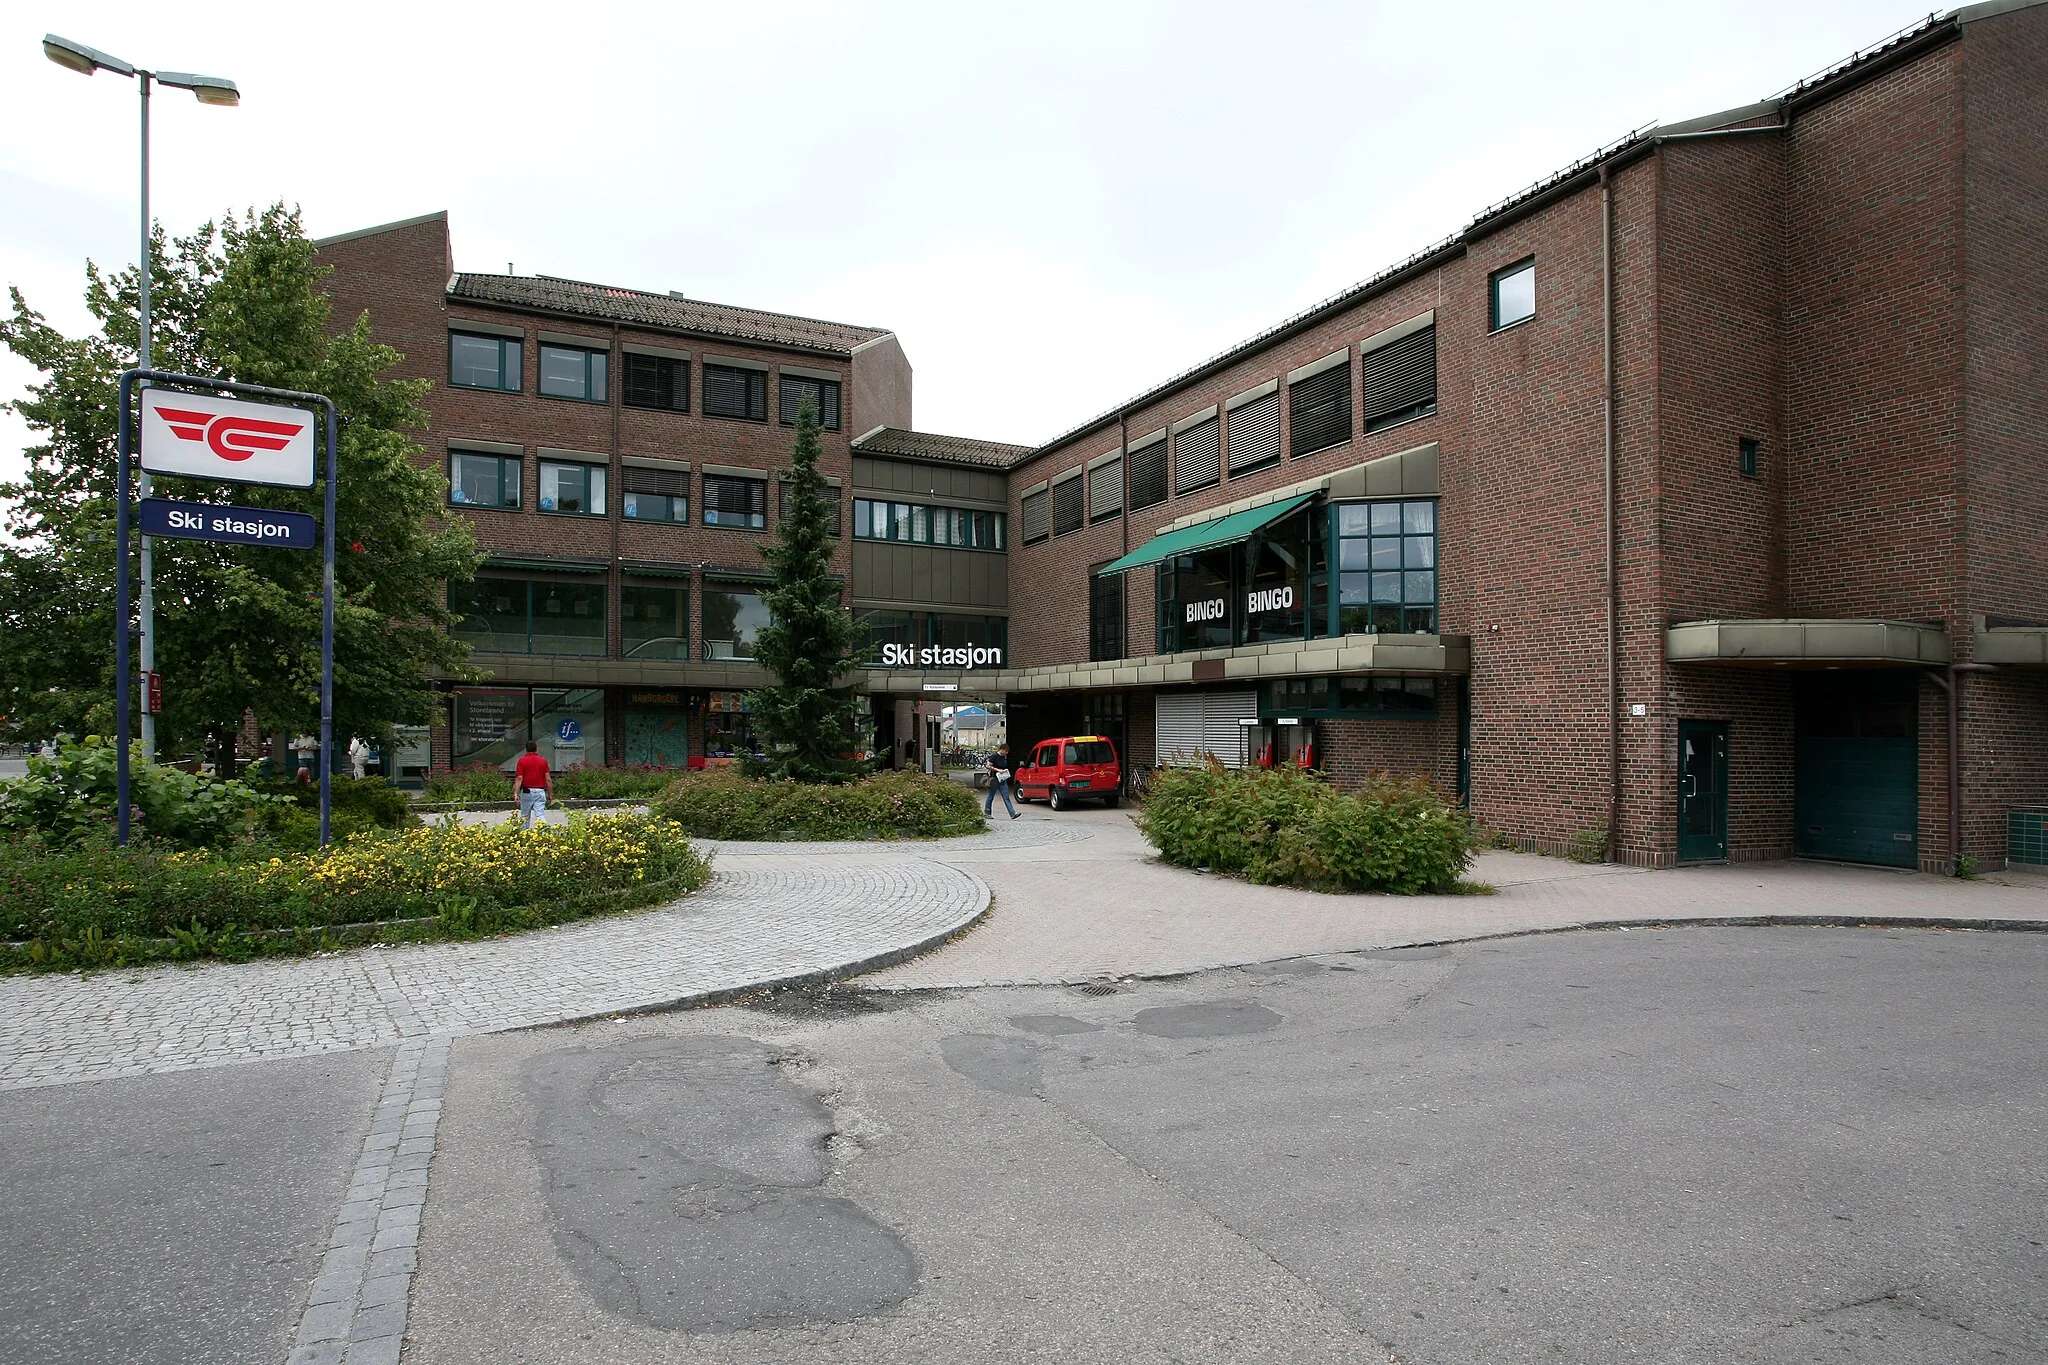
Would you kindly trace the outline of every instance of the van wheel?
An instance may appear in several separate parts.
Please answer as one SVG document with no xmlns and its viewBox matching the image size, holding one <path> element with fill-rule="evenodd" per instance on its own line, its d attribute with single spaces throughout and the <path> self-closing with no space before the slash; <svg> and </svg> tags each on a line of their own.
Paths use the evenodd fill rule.
<svg viewBox="0 0 2048 1365">
<path fill-rule="evenodd" d="M 1056 785 L 1049 788 L 1049 803 L 1052 810 L 1057 812 L 1066 810 L 1069 806 L 1065 788 Z"/>
<path fill-rule="evenodd" d="M 1118 807 L 1120 798 L 1118 793 L 1113 792 L 1103 798 L 1103 805 L 1104 809 L 1114 809 Z"/>
</svg>

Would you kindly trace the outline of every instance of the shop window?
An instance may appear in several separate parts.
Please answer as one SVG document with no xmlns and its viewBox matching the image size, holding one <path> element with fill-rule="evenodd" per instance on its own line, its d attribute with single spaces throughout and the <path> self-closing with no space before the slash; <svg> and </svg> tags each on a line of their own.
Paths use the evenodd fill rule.
<svg viewBox="0 0 2048 1365">
<path fill-rule="evenodd" d="M 453 505 L 515 510 L 521 504 L 522 461 L 519 457 L 455 450 L 449 452 L 450 500 Z"/>
<path fill-rule="evenodd" d="M 520 391 L 522 368 L 522 343 L 519 339 L 451 331 L 449 335 L 449 382 L 451 386 L 513 392 Z"/>
<path fill-rule="evenodd" d="M 602 516 L 606 513 L 607 471 L 602 466 L 543 461 L 539 465 L 539 507 L 542 512 L 581 515 Z"/>
<path fill-rule="evenodd" d="M 621 591 L 621 647 L 624 658 L 641 659 L 685 660 L 689 658 L 689 591 L 683 587 L 626 584 Z"/>
<path fill-rule="evenodd" d="M 763 371 L 706 363 L 703 368 L 703 409 L 708 416 L 760 422 L 767 420 L 766 405 L 767 376 Z"/>
<path fill-rule="evenodd" d="M 1536 312 L 1535 267 L 1532 258 L 1493 273 L 1489 280 L 1489 308 L 1491 329 L 1497 331 L 1534 317 Z"/>
<path fill-rule="evenodd" d="M 626 407 L 682 412 L 690 411 L 690 365 L 687 360 L 629 352 L 622 357 L 622 401 Z"/>
<path fill-rule="evenodd" d="M 595 403 L 608 403 L 608 352 L 544 343 L 540 347 L 539 391 L 542 395 Z"/>
<path fill-rule="evenodd" d="M 841 385 L 836 381 L 793 376 L 785 373 L 779 377 L 779 416 L 781 425 L 796 426 L 800 410 L 807 403 L 811 406 L 815 420 L 822 429 L 837 431 L 841 426 Z"/>
<path fill-rule="evenodd" d="M 1343 362 L 1288 385 L 1289 404 L 1290 446 L 1293 457 L 1302 457 L 1348 441 L 1351 436 L 1350 369 L 1348 353 Z"/>
<path fill-rule="evenodd" d="M 1434 501 L 1384 501 L 1340 504 L 1333 508 L 1340 634 L 1435 633 L 1437 592 L 1436 561 L 1436 505 Z"/>
<path fill-rule="evenodd" d="M 711 660 L 753 659 L 759 633 L 770 621 L 764 598 L 757 590 L 732 585 L 706 584 L 703 591 L 703 658 Z"/>
<path fill-rule="evenodd" d="M 762 478 L 707 474 L 703 476 L 704 525 L 750 530 L 766 529 L 766 479 Z"/>
<path fill-rule="evenodd" d="M 1179 556 L 1162 562 L 1158 569 L 1158 632 L 1160 653 L 1227 647 L 1232 644 L 1232 563 L 1237 547 L 1223 547 L 1198 554 Z"/>
<path fill-rule="evenodd" d="M 762 756 L 752 717 L 748 707 L 745 693 L 736 691 L 713 691 L 708 694 L 704 718 L 704 745 L 707 762 L 715 766 L 730 764 L 745 758 Z"/>
<path fill-rule="evenodd" d="M 606 711 L 604 690 L 596 689 L 533 690 L 530 730 L 542 753 L 557 771 L 582 766 L 602 766 L 605 760 Z"/>
<path fill-rule="evenodd" d="M 1119 660 L 1125 657 L 1125 583 L 1122 575 L 1102 575 L 1097 567 L 1090 580 L 1089 623 L 1090 660 L 1095 661 Z"/>
<path fill-rule="evenodd" d="M 622 514 L 626 519 L 686 524 L 689 518 L 690 472 L 686 469 L 626 465 L 622 471 Z"/>
<path fill-rule="evenodd" d="M 1311 515 L 1322 515 L 1305 509 L 1270 526 L 1241 546 L 1237 580 L 1239 591 L 1237 605 L 1242 614 L 1238 642 L 1247 644 L 1306 639 L 1309 602 L 1308 564 Z"/>
<path fill-rule="evenodd" d="M 529 730 L 529 694 L 525 688 L 461 688 L 452 689 L 451 756 L 455 767 L 478 763 L 509 767 L 524 750 L 524 743 Z"/>
<path fill-rule="evenodd" d="M 1049 490 L 1052 532 L 1055 536 L 1079 530 L 1083 521 L 1083 480 L 1077 475 L 1055 484 Z"/>
<path fill-rule="evenodd" d="M 1165 502 L 1167 495 L 1167 443 L 1163 437 L 1151 444 L 1131 451 L 1127 457 L 1130 465 L 1129 484 L 1129 507 L 1134 511 Z"/>
<path fill-rule="evenodd" d="M 606 653 L 605 586 L 602 581 L 580 582 L 532 580 L 489 575 L 449 585 L 449 606 L 459 617 L 451 633 L 477 650 L 497 653 L 602 656 Z"/>
</svg>

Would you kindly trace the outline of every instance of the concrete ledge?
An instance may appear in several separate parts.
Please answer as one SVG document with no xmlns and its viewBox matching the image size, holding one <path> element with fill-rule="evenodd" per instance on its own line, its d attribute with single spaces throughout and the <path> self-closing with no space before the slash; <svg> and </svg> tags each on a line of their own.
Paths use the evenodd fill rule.
<svg viewBox="0 0 2048 1365">
<path fill-rule="evenodd" d="M 933 672 L 869 669 L 860 685 L 868 694 L 922 693 L 927 683 L 951 686 L 960 692 L 1023 693 L 1121 688 L 1197 681 L 1196 665 L 1221 666 L 1220 679 L 1309 676 L 1349 672 L 1396 672 L 1421 675 L 1464 676 L 1471 671 L 1470 637 L 1425 635 L 1355 635 L 1306 641 L 1289 641 L 1102 662 L 1055 664 L 1032 669 L 985 672 Z"/>
<path fill-rule="evenodd" d="M 1844 665 L 1887 666 L 1947 665 L 1952 657 L 1945 629 L 1916 622 L 1875 619 L 1761 618 L 1744 620 L 1709 620 L 1676 624 L 1666 631 L 1666 659 L 1672 663 L 1713 663 L 1751 667 Z"/>
<path fill-rule="evenodd" d="M 1974 657 L 1977 662 L 2023 666 L 2048 666 L 2048 626 L 2032 627 L 1979 627 L 1974 634 Z"/>
</svg>

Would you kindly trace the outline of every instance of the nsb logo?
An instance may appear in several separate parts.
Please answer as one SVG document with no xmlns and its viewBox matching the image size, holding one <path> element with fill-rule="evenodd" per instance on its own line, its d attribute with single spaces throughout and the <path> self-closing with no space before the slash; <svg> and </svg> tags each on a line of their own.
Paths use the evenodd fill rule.
<svg viewBox="0 0 2048 1365">
<path fill-rule="evenodd" d="M 302 408 L 244 401 L 185 391 L 152 388 L 141 391 L 140 433 L 141 464 L 150 473 L 188 476 L 217 481 L 306 488 L 313 486 L 316 450 L 314 414 Z"/>
<path fill-rule="evenodd" d="M 202 442 L 222 459 L 241 462 L 260 452 L 283 450 L 295 436 L 306 430 L 308 424 L 276 421 L 251 417 L 190 411 L 160 406 L 155 409 L 173 433 L 183 440 Z"/>
</svg>

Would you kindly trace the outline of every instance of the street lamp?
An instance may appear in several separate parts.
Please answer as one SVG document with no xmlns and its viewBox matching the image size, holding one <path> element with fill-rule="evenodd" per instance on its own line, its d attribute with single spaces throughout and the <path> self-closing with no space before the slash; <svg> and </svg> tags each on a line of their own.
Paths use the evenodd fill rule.
<svg viewBox="0 0 2048 1365">
<path fill-rule="evenodd" d="M 150 300 L 152 263 L 151 222 L 149 208 L 149 116 L 151 83 L 190 90 L 201 104 L 232 107 L 240 102 L 238 89 L 232 80 L 183 72 L 154 72 L 136 67 L 114 56 L 48 33 L 43 40 L 44 55 L 57 64 L 89 76 L 100 70 L 137 79 L 140 98 L 140 179 L 139 368 L 151 369 L 151 333 Z M 140 667 L 146 679 L 155 672 L 151 537 L 143 536 L 140 542 Z M 141 733 L 145 755 L 155 756 L 156 721 L 145 702 Z M 150 480 L 146 471 L 140 475 L 139 496 L 150 496 Z"/>
</svg>

